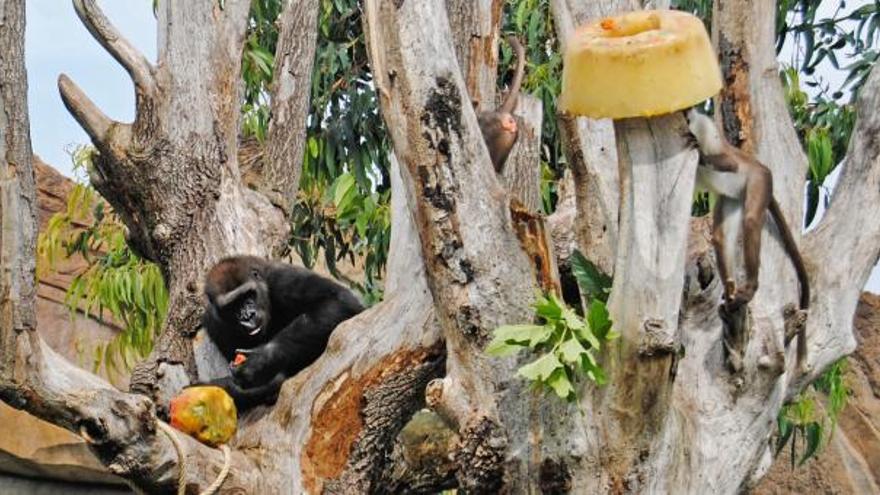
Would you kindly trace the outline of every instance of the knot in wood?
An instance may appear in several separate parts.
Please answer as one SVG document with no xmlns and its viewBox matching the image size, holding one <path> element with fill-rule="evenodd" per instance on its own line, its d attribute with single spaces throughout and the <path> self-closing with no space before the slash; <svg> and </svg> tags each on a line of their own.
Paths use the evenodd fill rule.
<svg viewBox="0 0 880 495">
<path fill-rule="evenodd" d="M 171 235 L 171 229 L 167 225 L 163 223 L 159 223 L 153 230 L 153 237 L 157 242 L 162 243 L 166 242 L 170 239 Z"/>
<path fill-rule="evenodd" d="M 638 351 L 641 356 L 646 357 L 665 354 L 670 354 L 676 352 L 676 346 L 675 339 L 667 332 L 667 325 L 664 320 L 657 318 L 650 318 L 643 321 L 642 335 Z"/>
</svg>

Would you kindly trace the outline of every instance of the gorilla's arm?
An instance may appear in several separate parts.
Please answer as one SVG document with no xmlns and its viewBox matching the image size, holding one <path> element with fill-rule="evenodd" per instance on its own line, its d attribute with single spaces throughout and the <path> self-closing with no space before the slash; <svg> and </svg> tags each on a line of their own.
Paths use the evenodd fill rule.
<svg viewBox="0 0 880 495">
<path fill-rule="evenodd" d="M 247 353 L 247 358 L 243 363 L 233 369 L 233 375 L 238 383 L 247 386 L 263 383 L 280 373 L 289 377 L 294 375 L 317 359 L 324 350 L 331 333 L 337 325 L 355 314 L 346 300 L 335 297 L 319 304 L 311 311 L 299 316 L 283 329 L 269 342 L 255 348 Z"/>
<path fill-rule="evenodd" d="M 274 403 L 277 398 L 278 394 L 283 383 L 287 377 L 282 372 L 261 385 L 248 388 L 241 387 L 232 376 L 227 376 L 212 380 L 207 384 L 223 388 L 232 398 L 239 412 L 257 405 Z"/>
</svg>

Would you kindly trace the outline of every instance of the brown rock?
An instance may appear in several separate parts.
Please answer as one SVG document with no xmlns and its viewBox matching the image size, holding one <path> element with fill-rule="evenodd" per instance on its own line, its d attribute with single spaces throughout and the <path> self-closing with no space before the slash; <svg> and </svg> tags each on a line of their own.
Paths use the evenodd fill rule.
<svg viewBox="0 0 880 495">
<path fill-rule="evenodd" d="M 754 494 L 782 494 L 799 493 L 822 494 L 880 494 L 880 296 L 864 292 L 860 300 L 854 321 L 855 331 L 858 347 L 850 358 L 846 380 L 852 391 L 847 405 L 841 413 L 838 425 L 831 440 L 816 458 L 792 470 L 787 448 L 774 463 L 770 471 L 754 490 Z"/>
<path fill-rule="evenodd" d="M 27 414 L 0 403 L 0 493 L 72 493 L 78 490 L 87 490 L 91 493 L 131 493 L 121 479 L 108 473 L 78 436 Z M 42 337 L 55 350 L 69 360 L 90 369 L 95 344 L 109 341 L 120 330 L 115 324 L 96 315 L 71 313 L 64 303 L 65 293 L 75 275 L 83 270 L 87 264 L 80 258 L 60 261 L 52 272 L 44 274 L 38 281 L 36 308 L 38 328 Z M 66 209 L 68 196 L 75 184 L 35 156 L 34 163 L 37 186 L 37 214 L 40 231 L 44 230 L 49 220 L 55 213 Z"/>
</svg>

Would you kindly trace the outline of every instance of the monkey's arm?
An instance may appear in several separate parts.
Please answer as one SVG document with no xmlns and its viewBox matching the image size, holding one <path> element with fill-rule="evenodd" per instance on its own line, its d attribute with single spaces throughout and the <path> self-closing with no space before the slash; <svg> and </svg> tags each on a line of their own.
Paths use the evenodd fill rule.
<svg viewBox="0 0 880 495">
<path fill-rule="evenodd" d="M 716 154 L 703 154 L 701 153 L 703 161 L 714 169 L 720 172 L 728 172 L 733 173 L 740 172 L 740 163 L 731 153 L 735 149 L 731 147 L 727 147 L 731 151 L 726 153 Z"/>
</svg>

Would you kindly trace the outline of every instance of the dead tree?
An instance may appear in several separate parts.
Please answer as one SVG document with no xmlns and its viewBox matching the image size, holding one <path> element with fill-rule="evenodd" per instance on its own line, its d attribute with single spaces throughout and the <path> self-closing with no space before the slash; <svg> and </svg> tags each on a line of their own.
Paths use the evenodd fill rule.
<svg viewBox="0 0 880 495">
<path fill-rule="evenodd" d="M 428 491 L 453 484 L 466 492 L 679 493 L 736 493 L 759 477 L 769 465 L 774 421 L 781 405 L 853 346 L 852 319 L 859 292 L 880 252 L 880 219 L 858 206 L 880 201 L 879 78 L 875 72 L 861 91 L 858 123 L 830 209 L 818 229 L 799 239 L 815 290 L 807 325 L 809 372 L 797 373 L 793 349 L 784 350 L 785 305 L 797 299 L 796 282 L 777 242 L 764 242 L 761 288 L 750 307 L 750 336 L 743 350 L 744 370 L 735 377 L 724 366 L 717 304 L 721 290 L 707 246 L 688 218 L 696 156 L 680 138 L 681 117 L 612 123 L 560 117 L 575 190 L 568 228 L 585 255 L 615 276 L 609 309 L 622 339 L 601 356 L 612 382 L 604 388 L 585 387 L 576 406 L 534 392 L 514 373 L 522 358 L 494 359 L 483 353 L 493 327 L 529 321 L 536 292 L 557 290 L 555 263 L 541 217 L 530 210 L 530 185 L 494 175 L 478 128 L 473 101 L 493 101 L 501 0 L 471 2 L 366 0 L 363 13 L 375 83 L 394 150 L 391 247 L 385 300 L 336 329 L 324 357 L 285 384 L 276 406 L 246 415 L 233 442 L 233 466 L 220 491 L 256 493 L 382 492 L 394 487 Z M 54 354 L 35 333 L 33 311 L 34 193 L 24 87 L 22 0 L 0 0 L 0 243 L 0 399 L 81 435 L 110 470 L 146 492 L 174 491 L 178 462 L 169 440 L 157 433 L 156 410 L 189 381 L 215 373 L 211 348 L 197 335 L 202 272 L 218 257 L 236 252 L 270 256 L 281 248 L 300 169 L 318 0 L 290 0 L 281 14 L 266 159 L 252 190 L 243 186 L 237 160 L 241 52 L 249 1 L 159 1 L 160 54 L 156 65 L 145 59 L 111 26 L 92 0 L 75 0 L 76 10 L 94 36 L 131 74 L 137 97 L 137 116 L 131 125 L 110 120 L 65 76 L 58 81 L 65 103 L 99 150 L 90 180 L 126 222 L 134 249 L 161 266 L 171 293 L 171 310 L 154 354 L 135 371 L 133 393 L 123 393 Z M 714 34 L 728 85 L 718 104 L 730 139 L 757 154 L 776 174 L 775 193 L 792 221 L 799 217 L 804 160 L 787 116 L 773 56 L 774 3 L 740 0 L 716 1 Z M 452 473 L 424 474 L 401 466 L 394 440 L 413 412 L 424 405 L 426 399 L 457 431 Z M 560 39 L 565 44 L 574 26 L 589 18 L 643 6 L 637 1 L 551 2 Z M 188 491 L 202 490 L 216 478 L 223 454 L 186 438 Z M 524 147 L 521 173 L 531 175 L 538 160 L 536 147 Z"/>
</svg>

